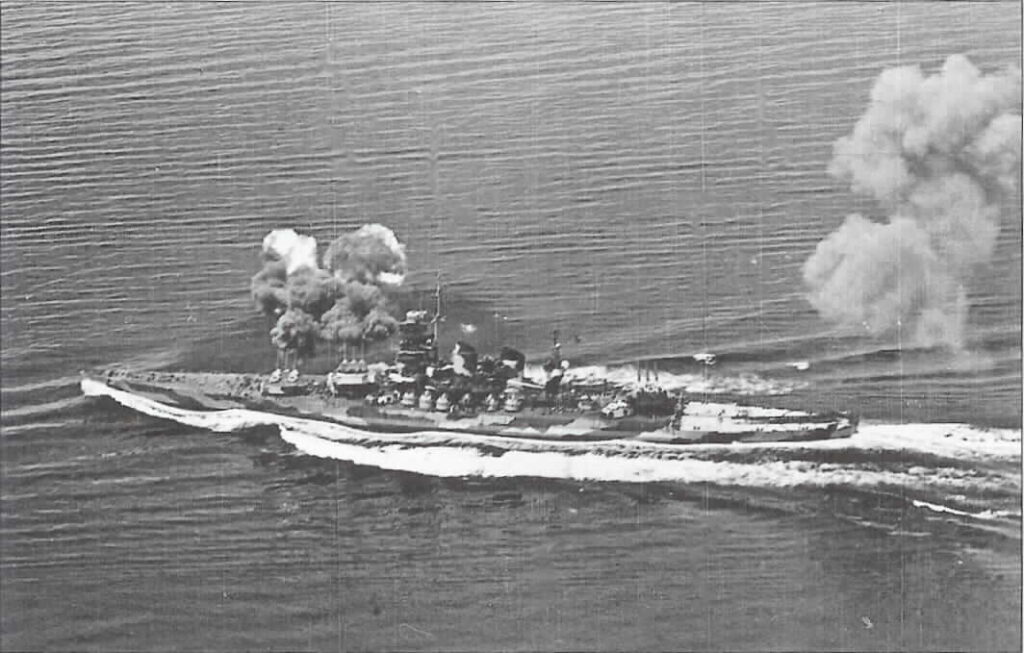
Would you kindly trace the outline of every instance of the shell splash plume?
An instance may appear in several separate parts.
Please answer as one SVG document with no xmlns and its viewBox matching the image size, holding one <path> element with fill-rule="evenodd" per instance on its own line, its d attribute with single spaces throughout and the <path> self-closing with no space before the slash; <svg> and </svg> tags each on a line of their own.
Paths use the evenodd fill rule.
<svg viewBox="0 0 1024 653">
<path fill-rule="evenodd" d="M 319 341 L 347 344 L 358 344 L 386 338 L 394 332 L 397 322 L 389 311 L 389 293 L 403 282 L 406 272 L 405 248 L 390 229 L 378 224 L 369 224 L 334 240 L 325 252 L 322 268 L 318 262 L 317 239 L 288 229 L 273 230 L 263 241 L 263 267 L 252 279 L 251 288 L 255 303 L 261 311 L 277 320 L 271 331 L 271 339 L 280 350 L 294 352 L 301 356 L 312 356 Z"/>
<path fill-rule="evenodd" d="M 882 337 L 898 333 L 903 343 L 915 346 L 963 349 L 969 306 L 967 285 L 975 268 L 990 261 L 999 235 L 1002 206 L 1013 195 L 1020 176 L 1022 123 L 1021 108 L 1021 74 L 1018 68 L 984 75 L 965 56 L 953 55 L 936 74 L 926 75 L 915 65 L 884 70 L 872 88 L 870 105 L 850 135 L 837 140 L 828 173 L 849 184 L 854 192 L 873 197 L 888 214 L 888 222 L 877 222 L 854 213 L 840 227 L 821 242 L 802 268 L 810 302 L 827 321 Z"/>
</svg>

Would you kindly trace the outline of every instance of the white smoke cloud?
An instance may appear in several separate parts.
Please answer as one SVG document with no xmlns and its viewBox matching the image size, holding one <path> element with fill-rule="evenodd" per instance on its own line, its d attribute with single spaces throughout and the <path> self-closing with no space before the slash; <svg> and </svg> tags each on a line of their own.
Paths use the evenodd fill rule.
<svg viewBox="0 0 1024 653">
<path fill-rule="evenodd" d="M 990 260 L 998 239 L 1001 201 L 1015 189 L 1020 176 L 1022 118 L 1020 70 L 983 75 L 965 56 L 951 55 L 938 73 L 927 77 L 916 65 L 884 70 L 872 88 L 870 105 L 850 135 L 837 140 L 829 173 L 850 184 L 853 191 L 874 197 L 889 213 L 888 223 L 873 222 L 859 215 L 850 215 L 842 226 L 822 241 L 802 268 L 810 301 L 824 318 L 847 327 L 857 327 L 872 335 L 884 335 L 898 329 L 916 345 L 962 347 L 969 307 L 966 286 L 975 267 Z"/>
<path fill-rule="evenodd" d="M 291 274 L 297 270 L 304 267 L 314 270 L 318 269 L 317 258 L 317 242 L 314 237 L 299 234 L 293 229 L 274 229 L 263 240 L 263 251 L 280 259 L 285 263 L 287 273 Z"/>
</svg>

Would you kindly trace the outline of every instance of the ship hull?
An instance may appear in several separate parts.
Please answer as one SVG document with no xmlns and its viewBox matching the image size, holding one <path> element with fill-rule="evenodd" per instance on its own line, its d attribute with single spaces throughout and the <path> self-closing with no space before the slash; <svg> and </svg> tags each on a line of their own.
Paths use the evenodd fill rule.
<svg viewBox="0 0 1024 653">
<path fill-rule="evenodd" d="M 844 415 L 808 413 L 746 406 L 690 402 L 681 418 L 651 417 L 605 418 L 595 411 L 531 408 L 517 412 L 499 411 L 460 416 L 399 406 L 376 406 L 361 400 L 332 396 L 315 376 L 308 380 L 309 393 L 293 395 L 269 392 L 263 377 L 255 375 L 204 373 L 133 372 L 125 370 L 111 370 L 85 377 L 82 384 L 100 384 L 121 392 L 127 392 L 171 408 L 193 411 L 215 411 L 243 409 L 334 424 L 380 434 L 397 435 L 437 431 L 484 437 L 492 436 L 545 441 L 604 441 L 625 439 L 664 444 L 724 444 L 736 442 L 778 442 L 820 440 L 849 437 L 856 429 L 856 421 Z"/>
</svg>

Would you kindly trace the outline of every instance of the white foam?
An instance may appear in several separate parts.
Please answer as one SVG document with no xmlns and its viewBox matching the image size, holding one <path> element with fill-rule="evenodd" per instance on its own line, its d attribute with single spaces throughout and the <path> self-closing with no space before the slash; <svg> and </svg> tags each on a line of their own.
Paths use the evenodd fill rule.
<svg viewBox="0 0 1024 653">
<path fill-rule="evenodd" d="M 1002 510 L 984 510 L 978 513 L 974 513 L 920 500 L 912 500 L 912 506 L 925 508 L 934 512 L 942 513 L 982 520 L 992 520 L 1010 517 L 1021 517 L 1020 513 Z"/>
<path fill-rule="evenodd" d="M 318 437 L 299 428 L 283 426 L 281 432 L 284 439 L 305 453 L 320 457 L 346 460 L 357 464 L 442 477 L 511 477 L 524 476 L 557 479 L 634 482 L 674 481 L 692 483 L 713 483 L 726 486 L 783 488 L 806 486 L 818 487 L 838 485 L 864 487 L 892 486 L 921 487 L 926 485 L 944 489 L 979 489 L 987 480 L 956 470 L 934 470 L 914 468 L 904 472 L 865 470 L 849 466 L 822 464 L 804 461 L 779 461 L 743 463 L 674 456 L 660 457 L 610 455 L 606 449 L 585 453 L 571 453 L 563 451 L 509 450 L 497 455 L 471 447 L 409 446 L 394 443 L 378 446 L 368 446 Z"/>
<path fill-rule="evenodd" d="M 961 424 L 947 423 L 906 424 L 899 425 L 863 422 L 853 438 L 855 444 L 862 448 L 893 450 L 911 450 L 954 458 L 1021 460 L 1021 431 L 1013 429 L 990 429 Z"/>
<path fill-rule="evenodd" d="M 1021 431 L 1013 429 L 984 428 L 964 424 L 946 423 L 896 424 L 862 421 L 853 435 L 849 438 L 827 440 L 766 443 L 731 443 L 727 445 L 696 445 L 708 447 L 726 447 L 733 450 L 784 449 L 828 450 L 843 450 L 852 449 L 898 453 L 910 451 L 957 459 L 1016 462 L 1021 460 Z"/>
</svg>

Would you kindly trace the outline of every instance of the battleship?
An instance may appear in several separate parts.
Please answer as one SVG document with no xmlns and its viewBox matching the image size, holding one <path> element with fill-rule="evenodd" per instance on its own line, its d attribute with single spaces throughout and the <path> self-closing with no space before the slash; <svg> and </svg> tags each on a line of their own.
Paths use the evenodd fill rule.
<svg viewBox="0 0 1024 653">
<path fill-rule="evenodd" d="M 575 374 L 554 331 L 551 352 L 538 372 L 527 374 L 526 356 L 516 348 L 504 347 L 495 355 L 478 355 L 475 347 L 461 340 L 455 343 L 448 358 L 439 356 L 438 324 L 441 320 L 440 284 L 435 292 L 437 305 L 433 315 L 424 310 L 410 310 L 396 326 L 399 347 L 391 362 L 369 363 L 355 351 L 346 349 L 336 369 L 323 375 L 300 373 L 297 355 L 279 356 L 279 367 L 268 374 L 153 371 L 112 368 L 84 374 L 81 387 L 88 394 L 101 394 L 100 390 L 132 393 L 166 409 L 208 412 L 242 409 L 280 416 L 303 418 L 391 436 L 428 432 L 454 432 L 468 436 L 574 441 L 630 440 L 677 445 L 713 443 L 810 441 L 850 437 L 858 427 L 856 417 L 843 413 L 823 413 L 701 400 L 660 387 L 655 370 L 638 371 L 636 380 L 625 383 L 589 374 Z"/>
</svg>

